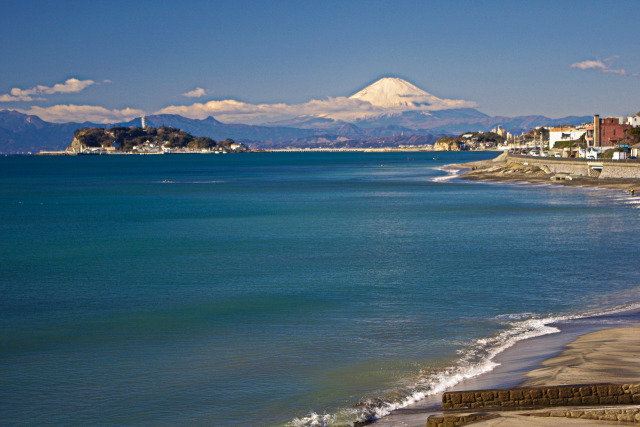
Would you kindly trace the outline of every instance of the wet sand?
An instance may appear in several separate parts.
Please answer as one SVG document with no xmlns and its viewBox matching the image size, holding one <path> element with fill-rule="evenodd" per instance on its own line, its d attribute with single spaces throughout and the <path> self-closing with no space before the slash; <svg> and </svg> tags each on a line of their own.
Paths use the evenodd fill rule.
<svg viewBox="0 0 640 427">
<path fill-rule="evenodd" d="M 521 385 L 527 387 L 540 387 L 548 385 L 564 385 L 610 383 L 640 383 L 640 327 L 626 327 L 593 332 L 582 336 L 570 343 L 564 351 L 557 356 L 544 361 L 541 367 L 526 373 L 527 380 Z"/>
</svg>

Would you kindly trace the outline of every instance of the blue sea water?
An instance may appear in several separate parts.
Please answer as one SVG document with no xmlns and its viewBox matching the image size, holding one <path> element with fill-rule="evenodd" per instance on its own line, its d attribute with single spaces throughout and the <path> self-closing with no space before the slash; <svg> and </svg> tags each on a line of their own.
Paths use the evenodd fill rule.
<svg viewBox="0 0 640 427">
<path fill-rule="evenodd" d="M 584 316 L 630 306 L 640 302 L 640 274 L 633 259 L 640 248 L 638 203 L 620 191 L 526 185 L 477 183 L 443 179 L 442 165 L 494 157 L 492 153 L 253 153 L 234 155 L 97 156 L 61 157 L 17 156 L 0 158 L 0 424 L 121 425 L 263 425 L 346 424 L 372 415 L 355 403 L 379 398 L 385 402 L 378 416 L 466 377 L 491 369 L 491 357 L 517 340 L 550 332 L 549 324 L 558 319 Z"/>
</svg>

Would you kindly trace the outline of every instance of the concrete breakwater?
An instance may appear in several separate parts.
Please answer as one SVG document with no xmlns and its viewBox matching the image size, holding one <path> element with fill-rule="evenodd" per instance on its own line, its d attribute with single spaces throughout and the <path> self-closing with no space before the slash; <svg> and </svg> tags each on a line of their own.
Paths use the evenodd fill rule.
<svg viewBox="0 0 640 427">
<path fill-rule="evenodd" d="M 484 408 L 514 408 L 593 405 L 607 405 L 640 404 L 640 384 L 603 384 L 601 385 L 557 386 L 538 388 L 530 388 L 503 390 L 491 390 L 448 392 L 443 394 L 443 410 L 454 410 Z"/>
<path fill-rule="evenodd" d="M 527 164 L 533 166 L 537 166 L 547 173 L 562 173 L 575 174 L 587 177 L 602 178 L 640 178 L 640 161 L 628 160 L 622 161 L 603 159 L 590 160 L 582 159 L 571 159 L 540 157 L 522 156 L 509 154 L 506 157 L 507 163 L 514 163 Z"/>
</svg>

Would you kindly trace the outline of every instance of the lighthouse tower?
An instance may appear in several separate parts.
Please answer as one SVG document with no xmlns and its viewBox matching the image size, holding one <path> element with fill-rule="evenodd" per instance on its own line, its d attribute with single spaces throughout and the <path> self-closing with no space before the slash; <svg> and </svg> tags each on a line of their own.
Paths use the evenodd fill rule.
<svg viewBox="0 0 640 427">
<path fill-rule="evenodd" d="M 147 119 L 146 115 L 142 114 L 144 115 L 141 118 L 142 127 L 144 130 L 147 126 Z"/>
</svg>

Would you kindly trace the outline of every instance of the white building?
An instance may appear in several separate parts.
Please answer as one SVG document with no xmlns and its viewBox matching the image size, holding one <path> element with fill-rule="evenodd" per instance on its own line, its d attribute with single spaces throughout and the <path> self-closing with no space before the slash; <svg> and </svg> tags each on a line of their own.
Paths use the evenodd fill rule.
<svg viewBox="0 0 640 427">
<path fill-rule="evenodd" d="M 558 127 L 551 127 L 549 130 L 549 148 L 552 149 L 556 142 L 563 141 L 574 141 L 579 139 L 582 135 L 586 133 L 586 126 L 572 127 L 574 126 L 562 126 Z"/>
<path fill-rule="evenodd" d="M 495 133 L 504 138 L 506 138 L 507 131 L 505 129 L 504 130 L 500 124 L 498 127 L 491 130 L 491 132 Z"/>
<path fill-rule="evenodd" d="M 640 115 L 632 115 L 634 116 L 629 116 L 627 119 L 627 124 L 631 125 L 633 127 L 640 127 Z"/>
</svg>

